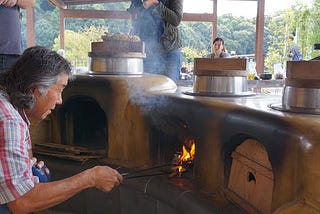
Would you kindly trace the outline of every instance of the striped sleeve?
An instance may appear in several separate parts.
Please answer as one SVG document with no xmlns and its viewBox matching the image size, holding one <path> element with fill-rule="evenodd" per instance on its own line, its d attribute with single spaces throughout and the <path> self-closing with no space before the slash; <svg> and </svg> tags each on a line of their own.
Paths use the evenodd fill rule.
<svg viewBox="0 0 320 214">
<path fill-rule="evenodd" d="M 5 120 L 0 121 L 0 205 L 14 200 L 20 197 L 25 194 L 29 191 L 34 187 L 34 183 L 31 168 L 31 163 L 28 152 L 31 147 L 28 125 L 22 120 L 16 118 Z"/>
</svg>

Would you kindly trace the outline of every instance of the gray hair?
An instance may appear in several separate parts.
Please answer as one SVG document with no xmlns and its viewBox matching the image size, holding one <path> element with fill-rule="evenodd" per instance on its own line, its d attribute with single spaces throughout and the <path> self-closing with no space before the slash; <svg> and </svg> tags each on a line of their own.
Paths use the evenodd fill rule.
<svg viewBox="0 0 320 214">
<path fill-rule="evenodd" d="M 0 83 L 2 88 L 8 95 L 10 101 L 15 107 L 29 109 L 33 107 L 35 102 L 35 99 L 31 90 L 33 87 L 37 87 L 42 95 L 45 95 L 50 87 L 56 84 L 62 74 L 68 75 L 69 79 L 72 78 L 71 65 L 66 59 L 54 51 L 38 46 L 37 46 L 26 49 L 13 66 L 6 72 L 0 75 Z"/>
</svg>

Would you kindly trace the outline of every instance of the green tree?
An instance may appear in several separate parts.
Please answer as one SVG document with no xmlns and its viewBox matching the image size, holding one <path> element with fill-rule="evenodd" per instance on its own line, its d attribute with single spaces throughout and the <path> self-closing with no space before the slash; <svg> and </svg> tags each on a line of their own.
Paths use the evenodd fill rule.
<svg viewBox="0 0 320 214">
<path fill-rule="evenodd" d="M 189 47 L 183 47 L 181 51 L 182 55 L 183 67 L 187 67 L 189 71 L 190 70 L 194 70 L 193 69 L 194 58 L 200 58 L 204 56 L 205 55 L 209 54 L 209 51 L 205 50 L 201 50 Z"/>
<path fill-rule="evenodd" d="M 236 54 L 242 55 L 245 54 L 250 54 L 255 53 L 255 35 L 256 37 L 255 30 L 256 32 L 255 25 L 255 19 L 250 19 L 243 17 L 235 17 L 231 14 L 226 14 L 218 17 L 217 36 L 224 39 L 226 46 L 229 51 L 236 51 Z"/>
<path fill-rule="evenodd" d="M 70 30 L 66 30 L 65 33 L 65 50 L 66 58 L 78 66 L 87 66 L 88 58 L 88 54 L 91 50 L 91 43 L 93 42 L 102 41 L 101 36 L 107 32 L 107 28 L 103 27 L 99 27 L 97 28 L 93 26 L 89 27 L 87 27 L 82 31 L 75 32 Z M 55 50 L 59 50 L 60 48 L 60 37 L 59 37 L 54 40 L 55 42 L 53 48 Z"/>
<path fill-rule="evenodd" d="M 283 12 L 281 13 L 279 12 L 276 16 L 272 17 L 269 17 L 269 20 L 267 25 L 266 26 L 267 31 L 271 32 L 273 33 L 269 33 L 267 37 L 265 37 L 265 42 L 267 39 L 267 53 L 265 59 L 265 67 L 266 71 L 273 73 L 273 66 L 275 62 L 284 62 L 284 60 L 286 60 L 287 51 L 286 40 L 288 33 L 288 26 Z"/>
<path fill-rule="evenodd" d="M 289 50 L 290 46 L 289 41 L 289 36 L 291 35 L 296 36 L 298 45 L 300 50 L 306 60 L 310 56 L 312 51 L 310 47 L 310 37 L 313 33 L 310 29 L 310 12 L 306 4 L 302 1 L 297 1 L 295 5 L 292 7 L 283 11 L 279 11 L 276 15 L 267 18 L 266 31 L 269 32 L 273 32 L 268 34 L 267 41 L 267 54 L 265 60 L 265 66 L 267 71 L 273 72 L 273 64 L 277 62 L 281 62 L 285 68 L 286 64 L 286 61 L 289 60 L 288 55 Z"/>
<path fill-rule="evenodd" d="M 54 11 L 50 11 L 38 13 L 36 15 L 35 29 L 36 29 L 35 33 L 37 44 L 48 48 L 52 48 L 54 43 L 54 39 L 58 37 L 59 31 L 59 25 L 53 23 L 59 23 L 59 18 L 58 14 L 59 14 L 57 9 L 52 10 Z"/>
<path fill-rule="evenodd" d="M 309 47 L 313 47 L 314 44 L 319 44 L 320 42 L 320 0 L 314 0 L 313 3 L 312 7 L 310 10 L 309 24 L 308 43 Z M 312 58 L 320 56 L 320 50 L 315 50 L 310 48 L 310 57 Z"/>
</svg>

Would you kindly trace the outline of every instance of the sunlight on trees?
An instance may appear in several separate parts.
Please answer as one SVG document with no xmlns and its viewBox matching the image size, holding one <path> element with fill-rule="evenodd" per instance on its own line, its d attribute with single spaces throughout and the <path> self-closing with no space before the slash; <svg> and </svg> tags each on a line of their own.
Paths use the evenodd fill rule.
<svg viewBox="0 0 320 214">
<path fill-rule="evenodd" d="M 65 54 L 67 59 L 72 62 L 78 66 L 87 66 L 88 60 L 88 54 L 91 50 L 91 43 L 94 42 L 102 41 L 101 36 L 105 34 L 108 30 L 107 28 L 103 27 L 99 27 L 89 26 L 91 27 L 87 27 L 82 31 L 75 32 L 70 30 L 66 30 L 65 33 Z M 60 48 L 60 36 L 54 40 L 53 50 L 59 50 Z"/>
</svg>

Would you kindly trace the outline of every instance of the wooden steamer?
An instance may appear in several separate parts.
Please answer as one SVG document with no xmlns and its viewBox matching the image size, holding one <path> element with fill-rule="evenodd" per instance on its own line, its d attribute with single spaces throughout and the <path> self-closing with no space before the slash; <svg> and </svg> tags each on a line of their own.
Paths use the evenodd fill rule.
<svg viewBox="0 0 320 214">
<path fill-rule="evenodd" d="M 132 36 L 121 34 L 116 34 L 111 36 L 102 36 L 103 42 L 91 42 L 91 49 L 93 51 L 88 54 L 91 59 L 90 68 L 91 72 L 95 73 L 112 74 L 143 74 L 143 60 L 146 56 L 144 42 L 141 41 Z M 134 40 L 131 38 L 135 38 Z"/>
<path fill-rule="evenodd" d="M 301 113 L 320 114 L 320 96 L 319 98 L 320 91 L 320 60 L 312 60 L 308 61 L 287 61 L 287 67 L 286 74 L 285 85 L 283 89 L 282 99 L 282 103 L 279 105 L 271 105 L 271 109 L 272 108 L 279 110 Z"/>
<path fill-rule="evenodd" d="M 252 95 L 252 93 L 248 92 L 247 81 L 247 63 L 246 59 L 226 58 L 220 58 L 216 59 L 210 58 L 195 58 L 194 61 L 194 72 L 195 78 L 193 88 L 193 94 L 197 95 L 212 96 L 241 96 Z"/>
</svg>

